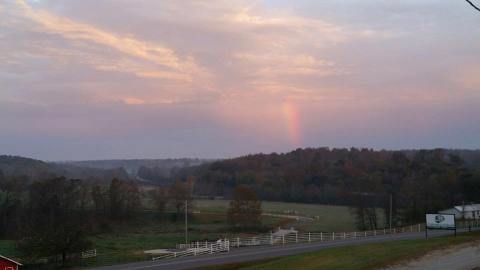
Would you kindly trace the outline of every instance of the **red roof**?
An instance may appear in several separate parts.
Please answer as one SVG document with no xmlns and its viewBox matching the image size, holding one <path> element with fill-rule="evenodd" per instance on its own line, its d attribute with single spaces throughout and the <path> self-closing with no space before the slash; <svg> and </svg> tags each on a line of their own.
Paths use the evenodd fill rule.
<svg viewBox="0 0 480 270">
<path fill-rule="evenodd" d="M 2 259 L 4 259 L 13 263 L 18 264 L 16 265 L 22 266 L 22 264 L 9 258 L 2 256 L 1 254 L 0 257 Z"/>
</svg>

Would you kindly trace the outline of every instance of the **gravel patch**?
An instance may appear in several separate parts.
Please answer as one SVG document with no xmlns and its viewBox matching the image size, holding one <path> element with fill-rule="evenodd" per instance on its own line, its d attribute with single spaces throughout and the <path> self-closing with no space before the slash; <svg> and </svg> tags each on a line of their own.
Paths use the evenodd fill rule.
<svg viewBox="0 0 480 270">
<path fill-rule="evenodd" d="M 434 251 L 420 258 L 400 264 L 385 268 L 385 270 L 458 270 L 471 270 L 480 267 L 480 241 L 463 244 L 451 248 Z"/>
</svg>

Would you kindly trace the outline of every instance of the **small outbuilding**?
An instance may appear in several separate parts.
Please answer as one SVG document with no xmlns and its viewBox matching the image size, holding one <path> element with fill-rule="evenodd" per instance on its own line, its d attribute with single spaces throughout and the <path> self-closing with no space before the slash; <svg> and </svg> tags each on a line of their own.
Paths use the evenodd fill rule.
<svg viewBox="0 0 480 270">
<path fill-rule="evenodd" d="M 467 204 L 465 205 L 455 206 L 452 208 L 439 211 L 439 214 L 453 214 L 455 215 L 455 219 L 470 219 L 476 220 L 480 219 L 480 204 Z"/>
<path fill-rule="evenodd" d="M 19 267 L 23 265 L 22 264 L 12 259 L 0 255 L 0 270 L 19 270 Z"/>
</svg>

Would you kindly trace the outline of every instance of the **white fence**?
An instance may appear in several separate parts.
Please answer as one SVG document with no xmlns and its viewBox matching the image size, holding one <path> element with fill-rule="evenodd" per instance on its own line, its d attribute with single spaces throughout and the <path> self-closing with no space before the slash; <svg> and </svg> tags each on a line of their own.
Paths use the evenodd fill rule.
<svg viewBox="0 0 480 270">
<path fill-rule="evenodd" d="M 350 239 L 356 239 L 382 235 L 424 231 L 424 223 L 414 225 L 389 229 L 383 229 L 366 231 L 350 232 L 311 232 L 305 233 L 291 232 L 281 235 L 272 233 L 248 237 L 239 237 L 227 238 L 214 242 L 202 241 L 204 242 L 193 242 L 189 244 L 177 244 L 176 248 L 186 250 L 168 252 L 151 258 L 153 261 L 165 259 L 169 259 L 206 254 L 212 254 L 222 252 L 229 252 L 231 248 L 277 245 L 300 243 L 323 242 Z"/>
<path fill-rule="evenodd" d="M 282 235 L 269 234 L 250 237 L 238 237 L 229 239 L 230 247 L 242 247 L 268 245 L 280 245 L 296 243 L 302 243 L 319 242 L 362 238 L 374 236 L 412 232 L 424 231 L 424 224 L 418 224 L 409 226 L 389 229 L 385 229 L 354 232 L 333 232 L 329 233 L 325 232 L 312 232 L 302 233 L 294 232 Z"/>
<path fill-rule="evenodd" d="M 166 253 L 152 258 L 153 261 L 164 259 L 170 259 L 183 257 L 190 256 L 194 256 L 204 254 L 210 254 L 222 252 L 229 252 L 231 246 L 229 240 L 225 239 L 226 240 L 220 240 L 216 242 L 199 242 L 188 244 L 183 246 L 187 246 L 187 249 L 183 251 L 175 251 Z"/>
</svg>

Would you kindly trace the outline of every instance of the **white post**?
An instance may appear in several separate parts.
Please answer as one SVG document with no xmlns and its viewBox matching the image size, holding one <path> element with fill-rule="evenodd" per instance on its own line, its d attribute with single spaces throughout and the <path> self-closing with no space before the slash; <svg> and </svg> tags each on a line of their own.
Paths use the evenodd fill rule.
<svg viewBox="0 0 480 270">
<path fill-rule="evenodd" d="M 365 231 L 364 234 L 365 238 L 367 235 L 367 231 Z"/>
<path fill-rule="evenodd" d="M 282 244 L 285 244 L 285 237 L 286 236 L 282 235 Z"/>
<path fill-rule="evenodd" d="M 356 238 L 356 230 L 354 233 L 354 238 Z"/>
<path fill-rule="evenodd" d="M 333 232 L 332 235 L 332 241 L 335 240 L 335 232 Z"/>
<path fill-rule="evenodd" d="M 323 232 L 320 233 L 320 239 L 322 243 L 323 240 Z"/>
<path fill-rule="evenodd" d="M 296 237 L 296 243 L 298 243 L 298 232 L 295 233 Z"/>
<path fill-rule="evenodd" d="M 343 239 L 346 239 L 346 232 L 344 232 L 343 235 Z"/>
<path fill-rule="evenodd" d="M 421 229 L 421 224 L 418 224 L 418 230 L 420 233 Z"/>
<path fill-rule="evenodd" d="M 214 243 L 210 244 L 210 254 L 214 253 L 213 252 L 213 244 Z"/>
<path fill-rule="evenodd" d="M 240 247 L 240 240 L 238 236 L 237 239 L 237 248 Z"/>
<path fill-rule="evenodd" d="M 311 240 L 311 234 L 309 231 L 308 236 L 308 241 L 310 244 Z"/>
<path fill-rule="evenodd" d="M 270 235 L 270 240 L 272 246 L 274 244 L 273 235 L 272 231 Z"/>
</svg>

